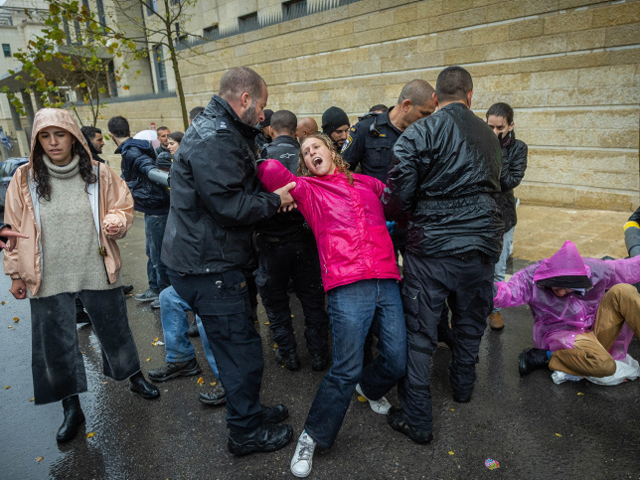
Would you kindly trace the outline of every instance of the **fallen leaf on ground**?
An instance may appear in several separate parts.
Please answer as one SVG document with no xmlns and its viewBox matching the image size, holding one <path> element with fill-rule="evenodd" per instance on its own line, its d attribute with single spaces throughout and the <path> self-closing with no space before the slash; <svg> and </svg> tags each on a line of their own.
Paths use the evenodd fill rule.
<svg viewBox="0 0 640 480">
<path fill-rule="evenodd" d="M 145 360 L 148 362 L 152 359 L 150 357 Z"/>
<path fill-rule="evenodd" d="M 558 437 L 562 437 L 562 435 L 557 433 L 554 434 Z"/>
<path fill-rule="evenodd" d="M 292 313 L 291 318 L 294 318 L 294 315 Z"/>
<path fill-rule="evenodd" d="M 275 344 L 274 343 L 273 348 L 278 348 L 278 346 L 279 345 Z"/>
<path fill-rule="evenodd" d="M 452 409 L 449 410 L 452 412 L 454 412 L 456 410 L 452 408 Z"/>
<path fill-rule="evenodd" d="M 87 432 L 86 438 L 91 438 L 97 434 L 94 432 L 89 432 L 88 434 Z"/>
<path fill-rule="evenodd" d="M 44 459 L 44 457 L 40 456 L 36 458 L 36 462 L 38 463 Z"/>
<path fill-rule="evenodd" d="M 19 320 L 19 318 L 18 317 L 14 317 L 13 320 L 13 321 L 17 323 Z"/>
<path fill-rule="evenodd" d="M 357 398 L 359 402 L 363 402 L 361 403 L 367 402 L 367 399 L 363 396 L 358 396 L 358 398 Z"/>
<path fill-rule="evenodd" d="M 33 397 L 28 401 L 33 402 L 34 402 L 34 398 Z"/>
<path fill-rule="evenodd" d="M 108 384 L 108 382 L 106 381 L 104 381 L 103 384 Z"/>
<path fill-rule="evenodd" d="M 201 385 L 205 383 L 203 377 L 199 377 L 197 381 L 197 383 Z"/>
<path fill-rule="evenodd" d="M 211 381 L 210 386 L 214 386 L 218 383 L 216 382 L 212 382 Z"/>
<path fill-rule="evenodd" d="M 266 323 L 265 321 L 265 325 L 270 325 L 270 323 L 268 320 Z"/>
<path fill-rule="evenodd" d="M 2 300 L 1 305 L 5 305 L 5 303 L 7 302 L 3 301 Z"/>
<path fill-rule="evenodd" d="M 4 387 L 6 391 L 7 390 L 11 388 L 9 387 L 11 386 L 7 385 Z"/>
<path fill-rule="evenodd" d="M 582 396 L 585 395 L 581 392 L 578 392 L 577 394 L 578 396 Z"/>
<path fill-rule="evenodd" d="M 448 454 L 450 455 L 454 455 L 454 452 L 453 451 L 449 451 Z"/>
<path fill-rule="evenodd" d="M 157 344 L 157 342 L 152 342 L 152 344 L 151 342 L 152 346 L 156 346 Z"/>
<path fill-rule="evenodd" d="M 156 342 L 160 339 L 157 337 L 153 340 Z"/>
</svg>

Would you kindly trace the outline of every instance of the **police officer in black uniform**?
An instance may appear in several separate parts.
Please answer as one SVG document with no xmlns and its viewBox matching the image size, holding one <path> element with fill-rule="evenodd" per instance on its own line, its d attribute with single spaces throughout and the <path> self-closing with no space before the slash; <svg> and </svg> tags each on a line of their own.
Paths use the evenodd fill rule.
<svg viewBox="0 0 640 480">
<path fill-rule="evenodd" d="M 264 120 L 258 123 L 256 127 L 261 131 L 256 137 L 254 141 L 258 148 L 260 149 L 270 142 L 272 139 L 269 134 L 269 130 L 271 118 L 273 111 L 269 109 L 264 109 Z"/>
<path fill-rule="evenodd" d="M 242 455 L 254 452 L 274 451 L 283 447 L 292 439 L 293 431 L 289 425 L 276 425 L 289 415 L 285 405 L 266 407 L 259 401 L 263 367 L 262 342 L 253 322 L 247 282 L 243 272 L 251 258 L 253 230 L 256 223 L 274 215 L 278 210 L 293 205 L 293 199 L 288 192 L 293 187 L 292 183 L 272 193 L 260 192 L 257 176 L 255 137 L 259 131 L 253 127 L 262 119 L 268 96 L 266 84 L 256 72 L 246 67 L 236 67 L 225 73 L 220 82 L 220 94 L 214 96 L 204 112 L 197 115 L 185 134 L 172 166 L 170 211 L 164 237 L 162 259 L 167 266 L 172 285 L 178 293 L 200 317 L 220 371 L 220 378 L 227 391 L 227 425 L 229 429 L 228 447 L 232 454 Z"/>
<path fill-rule="evenodd" d="M 386 112 L 380 113 L 371 112 L 359 118 L 359 122 L 351 127 L 348 137 L 340 152 L 342 156 L 349 164 L 353 171 L 360 164 L 362 174 L 369 175 L 386 184 L 393 154 L 393 147 L 403 131 L 418 119 L 431 115 L 435 110 L 432 95 L 435 91 L 429 83 L 423 80 L 417 79 L 408 83 L 403 87 L 396 105 Z"/>
<path fill-rule="evenodd" d="M 312 370 L 319 371 L 326 369 L 328 358 L 328 332 L 329 320 L 325 308 L 325 295 L 322 283 L 318 252 L 314 236 L 301 213 L 296 210 L 278 214 L 256 225 L 259 266 L 256 283 L 270 323 L 270 328 L 277 347 L 275 360 L 290 370 L 297 370 L 300 366 L 289 304 L 288 286 L 291 279 L 296 295 L 301 303 L 305 318 L 305 336 L 307 347 L 312 359 Z M 260 158 L 265 159 L 277 159 L 294 174 L 297 170 L 300 146 L 294 137 L 297 124 L 296 116 L 291 111 L 281 110 L 272 114 L 270 132 L 274 140 L 261 149 Z"/>
<path fill-rule="evenodd" d="M 403 87 L 396 105 L 389 110 L 382 113 L 371 112 L 359 118 L 359 122 L 352 126 L 346 141 L 343 146 L 341 154 L 353 170 L 360 166 L 362 174 L 368 175 L 386 183 L 392 160 L 393 152 L 393 147 L 404 130 L 417 120 L 430 115 L 435 111 L 432 95 L 435 91 L 429 83 L 423 80 L 417 79 L 408 83 Z M 391 235 L 395 250 L 403 255 L 406 242 L 406 230 L 396 225 L 391 231 Z M 370 332 L 365 343 L 365 365 L 369 364 L 373 358 L 372 348 L 373 337 Z"/>
</svg>

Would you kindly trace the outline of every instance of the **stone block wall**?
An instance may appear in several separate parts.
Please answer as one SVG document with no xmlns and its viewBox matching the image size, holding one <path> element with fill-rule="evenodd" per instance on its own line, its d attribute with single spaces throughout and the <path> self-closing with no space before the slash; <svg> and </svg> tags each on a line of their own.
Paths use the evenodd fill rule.
<svg viewBox="0 0 640 480">
<path fill-rule="evenodd" d="M 333 104 L 345 109 L 353 121 L 375 103 L 394 104 L 402 86 L 411 79 L 422 78 L 434 84 L 439 70 L 450 65 L 463 65 L 474 77 L 473 109 L 480 117 L 493 102 L 504 101 L 515 107 L 516 135 L 529 145 L 529 168 L 517 194 L 524 203 L 628 211 L 636 209 L 639 201 L 640 61 L 640 1 L 552 0 L 363 0 L 357 3 L 199 46 L 181 68 L 189 108 L 206 104 L 224 72 L 232 66 L 248 65 L 262 75 L 269 86 L 269 109 L 290 109 L 299 116 L 312 116 L 319 120 L 323 111 Z M 151 120 L 180 130 L 179 104 L 176 99 L 115 104 L 104 113 L 131 116 L 133 125 L 147 128 Z"/>
</svg>

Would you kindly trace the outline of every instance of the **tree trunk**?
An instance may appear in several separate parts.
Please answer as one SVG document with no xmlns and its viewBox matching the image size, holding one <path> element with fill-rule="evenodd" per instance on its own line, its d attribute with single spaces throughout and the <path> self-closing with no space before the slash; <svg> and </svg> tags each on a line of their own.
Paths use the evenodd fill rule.
<svg viewBox="0 0 640 480">
<path fill-rule="evenodd" d="M 171 26 L 168 24 L 167 33 L 167 39 L 171 57 L 172 67 L 174 71 L 177 91 L 179 97 L 183 120 L 184 128 L 185 132 L 189 125 L 187 109 L 181 77 L 175 49 L 175 45 L 171 36 Z"/>
</svg>

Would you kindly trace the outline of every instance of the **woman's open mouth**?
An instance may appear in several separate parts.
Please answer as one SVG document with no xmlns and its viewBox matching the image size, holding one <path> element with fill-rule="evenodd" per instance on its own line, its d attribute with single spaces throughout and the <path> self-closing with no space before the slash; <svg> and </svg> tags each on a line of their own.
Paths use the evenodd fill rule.
<svg viewBox="0 0 640 480">
<path fill-rule="evenodd" d="M 321 165 L 323 161 L 321 157 L 315 157 L 312 161 L 313 166 L 316 167 L 320 166 Z"/>
</svg>

